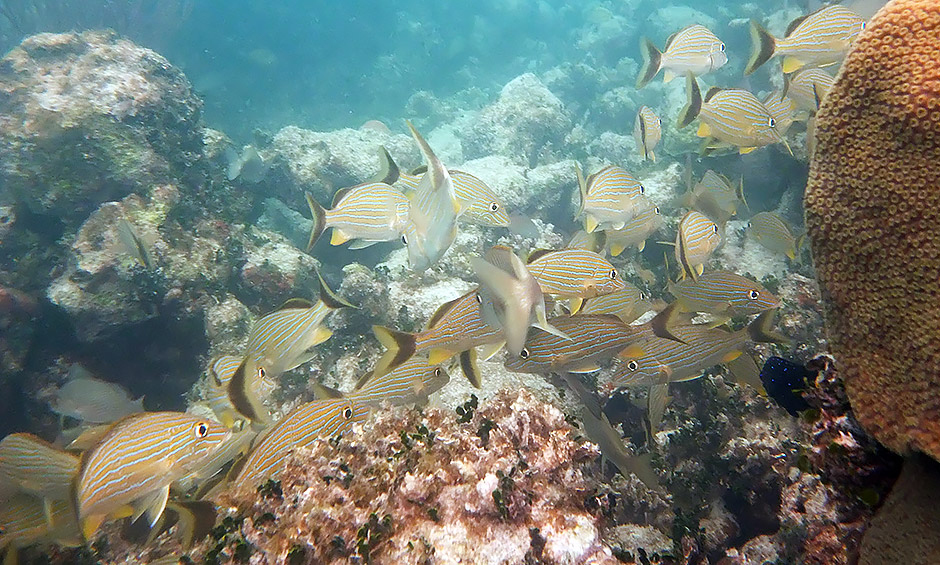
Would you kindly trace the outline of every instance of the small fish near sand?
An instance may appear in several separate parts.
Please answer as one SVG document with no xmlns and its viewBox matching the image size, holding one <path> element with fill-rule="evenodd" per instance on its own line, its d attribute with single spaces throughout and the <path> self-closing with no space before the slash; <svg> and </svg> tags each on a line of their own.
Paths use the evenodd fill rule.
<svg viewBox="0 0 940 565">
<path fill-rule="evenodd" d="M 777 214 L 772 212 L 760 212 L 752 217 L 748 223 L 746 230 L 747 236 L 754 240 L 771 252 L 786 255 L 792 262 L 797 260 L 805 238 L 805 234 L 797 236 L 793 234 L 793 230 L 789 223 Z"/>
<path fill-rule="evenodd" d="M 575 164 L 579 188 L 580 204 L 576 218 L 584 217 L 585 229 L 589 234 L 599 229 L 620 229 L 639 212 L 644 202 L 642 198 L 646 188 L 631 174 L 618 166 L 606 166 L 585 178 L 579 164 Z"/>
<path fill-rule="evenodd" d="M 641 41 L 641 51 L 644 62 L 637 79 L 636 88 L 641 89 L 654 78 L 660 69 L 664 69 L 664 82 L 669 82 L 676 76 L 681 76 L 688 72 L 698 76 L 721 68 L 728 61 L 725 45 L 714 33 L 704 26 L 695 24 L 684 28 L 669 38 L 664 51 L 660 52 L 650 39 L 644 37 Z"/>
<path fill-rule="evenodd" d="M 839 62 L 845 56 L 858 34 L 865 28 L 866 20 L 853 11 L 842 5 L 837 4 L 824 7 L 811 14 L 795 19 L 788 27 L 784 38 L 776 38 L 772 35 L 756 21 L 751 21 L 752 52 L 744 71 L 746 75 L 750 74 L 773 57 L 783 57 L 783 73 L 788 74 L 806 66 L 824 66 Z"/>
<path fill-rule="evenodd" d="M 99 424 L 110 423 L 130 414 L 143 411 L 143 397 L 134 400 L 126 389 L 118 384 L 98 379 L 80 365 L 73 365 L 70 369 L 70 380 L 58 389 L 50 405 L 50 409 L 63 417 L 73 418 L 88 424 Z"/>
<path fill-rule="evenodd" d="M 304 193 L 314 222 L 307 246 L 307 253 L 311 250 L 325 230 L 332 228 L 331 245 L 340 245 L 352 240 L 351 249 L 361 249 L 380 242 L 400 240 L 407 227 L 409 218 L 409 201 L 400 191 L 384 183 L 378 182 L 370 182 L 342 189 L 335 193 L 331 209 L 325 209 L 317 203 L 309 192 Z"/>
<path fill-rule="evenodd" d="M 662 136 L 662 123 L 660 118 L 647 106 L 641 106 L 636 116 L 633 133 L 634 139 L 638 152 L 646 159 L 656 162 L 656 157 L 654 151 Z"/>
</svg>

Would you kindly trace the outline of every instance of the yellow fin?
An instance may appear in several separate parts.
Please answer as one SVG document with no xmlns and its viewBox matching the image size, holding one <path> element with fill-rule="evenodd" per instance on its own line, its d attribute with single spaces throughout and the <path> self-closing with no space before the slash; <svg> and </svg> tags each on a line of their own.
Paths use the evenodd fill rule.
<svg viewBox="0 0 940 565">
<path fill-rule="evenodd" d="M 588 233 L 592 233 L 596 230 L 598 226 L 598 222 L 594 217 L 590 215 L 586 215 L 585 222 L 585 229 Z"/>
<path fill-rule="evenodd" d="M 748 154 L 758 148 L 756 147 L 740 147 L 739 150 L 739 154 L 743 155 L 744 154 Z"/>
<path fill-rule="evenodd" d="M 638 358 L 644 355 L 646 351 L 639 345 L 635 344 L 627 347 L 619 352 L 616 356 L 622 359 L 627 359 Z"/>
<path fill-rule="evenodd" d="M 782 70 L 784 74 L 789 74 L 803 67 L 805 64 L 804 62 L 794 57 L 790 56 L 786 56 L 783 60 L 782 66 Z"/>
<path fill-rule="evenodd" d="M 328 327 L 322 326 L 317 328 L 312 336 L 313 342 L 310 347 L 317 345 L 326 341 L 334 334 Z"/>
<path fill-rule="evenodd" d="M 572 315 L 577 313 L 581 308 L 583 304 L 583 299 L 579 297 L 575 297 L 570 299 L 569 300 L 569 311 Z"/>
<path fill-rule="evenodd" d="M 618 244 L 612 244 L 610 248 L 611 255 L 615 257 L 619 256 L 624 250 L 626 248 L 622 245 Z"/>
<path fill-rule="evenodd" d="M 641 241 L 638 245 L 638 251 L 641 252 L 645 249 L 646 241 L 644 240 L 645 241 Z"/>
<path fill-rule="evenodd" d="M 456 352 L 441 348 L 435 348 L 430 351 L 428 355 L 428 363 L 433 366 L 441 364 L 453 357 Z"/>
<path fill-rule="evenodd" d="M 348 234 L 339 229 L 334 228 L 331 237 L 330 243 L 335 246 L 340 245 L 348 241 L 353 238 Z"/>
<path fill-rule="evenodd" d="M 694 267 L 694 269 L 697 275 L 702 275 L 704 271 L 704 264 L 699 264 Z"/>
<path fill-rule="evenodd" d="M 478 355 L 478 359 L 483 361 L 487 361 L 495 355 L 505 345 L 505 341 L 501 341 L 493 343 L 484 345 L 479 348 Z"/>
<path fill-rule="evenodd" d="M 664 84 L 668 83 L 674 79 L 676 75 L 671 71 L 667 69 L 665 70 L 664 71 L 664 81 L 663 79 Z"/>
<path fill-rule="evenodd" d="M 701 121 L 696 134 L 699 137 L 711 137 L 711 129 L 709 125 Z"/>
<path fill-rule="evenodd" d="M 595 362 L 583 362 L 570 367 L 566 367 L 566 371 L 573 373 L 588 373 L 600 370 L 600 365 Z"/>
<path fill-rule="evenodd" d="M 743 352 L 739 350 L 735 350 L 728 353 L 722 358 L 721 363 L 727 363 L 733 361 L 743 354 Z"/>
<path fill-rule="evenodd" d="M 97 514 L 95 515 L 91 515 L 85 518 L 82 524 L 82 534 L 85 539 L 88 540 L 96 533 L 107 516 L 103 514 Z"/>
</svg>

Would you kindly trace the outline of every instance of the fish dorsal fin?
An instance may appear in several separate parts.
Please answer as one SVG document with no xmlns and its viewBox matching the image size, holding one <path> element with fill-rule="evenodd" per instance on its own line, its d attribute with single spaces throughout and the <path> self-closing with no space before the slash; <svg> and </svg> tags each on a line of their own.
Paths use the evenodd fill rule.
<svg viewBox="0 0 940 565">
<path fill-rule="evenodd" d="M 427 165 L 419 165 L 408 172 L 409 175 L 414 176 L 418 176 L 422 175 L 426 173 L 428 169 Z"/>
<path fill-rule="evenodd" d="M 711 86 L 708 90 L 705 95 L 704 100 L 705 103 L 709 102 L 712 97 L 719 92 L 723 90 L 721 87 L 715 86 Z"/>
<path fill-rule="evenodd" d="M 580 164 L 576 161 L 575 166 L 579 191 L 579 210 L 577 216 L 579 216 L 583 213 L 586 204 L 587 190 L 588 186 L 583 174 Z"/>
<path fill-rule="evenodd" d="M 474 348 L 461 352 L 459 356 L 459 364 L 462 372 L 474 388 L 480 389 L 482 383 L 480 371 L 477 362 L 478 357 Z"/>
<path fill-rule="evenodd" d="M 331 208 L 336 208 L 344 197 L 355 187 L 346 187 L 338 190 L 334 193 L 331 204 Z"/>
<path fill-rule="evenodd" d="M 246 357 L 233 374 L 228 386 L 228 398 L 235 410 L 244 417 L 254 422 L 263 423 L 267 423 L 267 415 L 263 406 L 252 390 L 249 376 L 247 374 L 247 363 L 248 359 Z"/>
<path fill-rule="evenodd" d="M 444 303 L 435 311 L 426 323 L 425 329 L 430 329 L 440 322 L 447 313 L 459 302 L 465 298 L 467 294 Z M 478 289 L 474 289 L 470 294 L 478 292 Z"/>
<path fill-rule="evenodd" d="M 359 378 L 354 387 L 353 391 L 360 391 L 375 375 L 373 370 L 368 371 Z M 321 386 L 324 392 L 332 395 L 324 398 L 342 398 L 343 394 L 339 391 L 328 387 Z"/>
<path fill-rule="evenodd" d="M 380 163 L 380 171 L 370 180 L 373 182 L 379 182 L 391 185 L 398 181 L 400 177 L 400 170 L 397 164 L 391 156 L 386 147 L 380 145 L 378 150 Z"/>
<path fill-rule="evenodd" d="M 356 309 L 357 307 L 348 302 L 334 293 L 328 286 L 318 271 L 317 275 L 320 288 L 320 294 L 319 298 L 322 303 L 331 309 L 353 308 Z"/>
<path fill-rule="evenodd" d="M 411 133 L 421 152 L 425 159 L 428 170 L 426 174 L 430 174 L 432 190 L 436 191 L 447 185 L 447 181 L 449 174 L 442 163 L 433 151 L 428 143 L 409 120 L 407 124 Z"/>
<path fill-rule="evenodd" d="M 302 298 L 290 298 L 279 306 L 275 311 L 281 311 L 291 309 L 308 309 L 314 307 L 315 305 L 312 301 Z"/>
<path fill-rule="evenodd" d="M 344 396 L 342 392 L 335 388 L 329 387 L 315 382 L 310 385 L 316 399 L 334 399 L 343 398 Z M 371 371 L 366 375 L 371 376 Z M 357 387 L 360 385 L 357 382 Z"/>
<path fill-rule="evenodd" d="M 530 253 L 526 260 L 526 264 L 530 264 L 546 255 L 554 252 L 554 250 L 546 249 L 536 249 Z"/>
<path fill-rule="evenodd" d="M 785 31 L 784 37 L 788 37 L 794 32 L 796 28 L 808 18 L 817 12 L 813 12 L 812 14 L 808 14 L 800 16 L 791 21 Z"/>
<path fill-rule="evenodd" d="M 502 245 L 497 245 L 490 248 L 485 255 L 486 260 L 495 266 L 514 276 L 518 280 L 523 279 L 526 275 L 525 265 L 520 261 L 510 247 Z"/>
<path fill-rule="evenodd" d="M 664 52 L 668 51 L 672 43 L 678 34 L 680 32 L 673 32 L 667 39 L 664 48 Z"/>
</svg>

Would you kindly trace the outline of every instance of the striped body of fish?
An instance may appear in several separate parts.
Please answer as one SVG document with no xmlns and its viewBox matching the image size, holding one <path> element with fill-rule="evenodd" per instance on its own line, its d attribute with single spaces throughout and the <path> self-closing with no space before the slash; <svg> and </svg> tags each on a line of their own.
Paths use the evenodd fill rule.
<svg viewBox="0 0 940 565">
<path fill-rule="evenodd" d="M 599 369 L 599 362 L 615 357 L 626 349 L 642 344 L 654 334 L 648 325 L 636 326 L 627 325 L 615 315 L 577 315 L 551 318 L 550 323 L 571 338 L 567 339 L 536 329 L 531 332 L 522 351 L 519 356 L 508 356 L 504 367 L 514 372 L 546 374 L 554 371 L 589 372 Z"/>
<path fill-rule="evenodd" d="M 208 369 L 206 385 L 203 396 L 206 403 L 222 424 L 229 428 L 233 427 L 239 418 L 239 414 L 230 401 L 228 387 L 232 377 L 241 365 L 243 358 L 235 356 L 227 355 L 218 357 L 211 362 Z M 258 396 L 267 397 L 273 389 L 273 382 L 266 377 L 251 385 L 256 389 L 260 391 Z"/>
<path fill-rule="evenodd" d="M 410 198 L 409 221 L 403 238 L 408 250 L 410 267 L 416 271 L 423 271 L 438 262 L 456 238 L 457 230 L 457 220 L 464 210 L 456 197 L 452 180 L 450 174 L 421 135 L 409 121 L 408 126 L 425 159 L 428 169 L 421 179 Z"/>
<path fill-rule="evenodd" d="M 775 130 L 782 136 L 786 134 L 793 122 L 795 121 L 797 108 L 795 102 L 782 90 L 775 90 L 766 96 L 761 102 L 771 115 L 776 121 Z"/>
<path fill-rule="evenodd" d="M 645 247 L 647 239 L 663 225 L 664 219 L 658 206 L 644 198 L 648 203 L 641 205 L 641 211 L 632 219 L 625 223 L 623 227 L 617 230 L 607 230 L 607 240 L 612 256 L 619 256 L 626 248 L 636 247 L 641 253 Z"/>
<path fill-rule="evenodd" d="M 502 345 L 505 340 L 501 327 L 486 322 L 481 311 L 482 299 L 477 288 L 462 296 L 441 305 L 429 320 L 424 330 L 416 333 L 401 332 L 380 326 L 374 326 L 373 330 L 379 340 L 389 351 L 377 362 L 375 372 L 380 373 L 396 367 L 416 353 L 427 352 L 430 364 L 435 365 L 442 363 L 454 355 L 479 346 L 490 345 L 490 352 L 487 356 L 494 354 Z"/>
<path fill-rule="evenodd" d="M 655 337 L 644 342 L 641 354 L 621 363 L 611 380 L 617 386 L 633 386 L 692 380 L 701 377 L 704 370 L 717 365 L 731 362 L 742 354 L 744 346 L 749 342 L 782 342 L 786 339 L 772 332 L 771 325 L 775 311 L 770 310 L 763 313 L 746 327 L 733 332 L 718 328 L 711 328 L 707 325 L 677 325 L 672 328 L 674 335 L 683 341 L 677 341 Z"/>
<path fill-rule="evenodd" d="M 66 500 L 57 500 L 48 505 L 40 498 L 25 494 L 20 494 L 0 504 L 0 551 L 5 550 L 14 554 L 8 553 L 3 563 L 15 563 L 15 552 L 19 549 L 41 542 L 54 543 L 65 546 L 74 547 L 82 544 L 81 535 L 70 502 Z"/>
<path fill-rule="evenodd" d="M 370 182 L 342 189 L 335 193 L 331 210 L 325 210 L 315 201 L 309 193 L 304 193 L 314 222 L 307 248 L 308 253 L 325 229 L 333 228 L 330 244 L 339 245 L 351 240 L 355 241 L 349 248 L 356 249 L 363 248 L 376 243 L 400 239 L 408 224 L 410 203 L 405 195 L 395 188 L 380 182 Z"/>
<path fill-rule="evenodd" d="M 308 447 L 318 438 L 328 438 L 349 430 L 354 422 L 364 420 L 368 413 L 367 408 L 345 398 L 317 400 L 302 404 L 293 409 L 258 439 L 248 456 L 240 466 L 232 484 L 237 488 L 249 488 L 253 490 L 259 485 L 270 479 L 276 479 L 284 468 L 286 456 L 293 450 Z"/>
<path fill-rule="evenodd" d="M 624 169 L 614 166 L 606 166 L 585 179 L 579 165 L 576 166 L 581 201 L 578 217 L 584 216 L 586 232 L 591 233 L 599 229 L 619 229 L 639 212 L 643 201 L 642 196 L 645 191 L 643 185 Z"/>
<path fill-rule="evenodd" d="M 823 69 L 815 68 L 805 68 L 785 76 L 785 89 L 787 96 L 793 100 L 798 110 L 814 113 L 818 110 L 819 106 L 834 84 L 834 77 Z"/>
<path fill-rule="evenodd" d="M 606 252 L 607 235 L 605 231 L 596 231 L 592 233 L 588 233 L 583 230 L 578 230 L 571 238 L 565 246 L 565 248 L 572 249 L 581 249 L 591 251 L 602 255 Z"/>
<path fill-rule="evenodd" d="M 747 235 L 772 252 L 785 255 L 792 260 L 796 260 L 803 242 L 804 235 L 795 236 L 789 224 L 777 214 L 772 212 L 760 212 L 752 217 L 748 223 L 746 231 Z"/>
<path fill-rule="evenodd" d="M 704 264 L 712 255 L 722 242 L 718 224 L 699 212 L 689 210 L 680 221 L 675 246 L 675 256 L 681 267 L 680 279 L 684 279 L 687 275 L 695 279 L 704 272 Z"/>
<path fill-rule="evenodd" d="M 806 66 L 824 66 L 841 61 L 860 32 L 865 28 L 866 20 L 845 6 L 836 4 L 824 7 L 813 13 L 796 19 L 789 25 L 784 38 L 775 38 L 757 22 L 751 21 L 752 54 L 745 68 L 745 74 L 750 74 L 771 58 L 777 56 L 783 56 L 783 72 L 788 74 Z"/>
<path fill-rule="evenodd" d="M 233 430 L 231 436 L 212 454 L 205 458 L 201 465 L 185 476 L 173 482 L 174 491 L 188 493 L 197 487 L 201 489 L 204 484 L 218 478 L 225 466 L 248 452 L 253 441 L 258 435 L 258 431 L 246 426 L 243 430 Z"/>
<path fill-rule="evenodd" d="M 124 509 L 132 505 L 134 517 L 145 514 L 150 524 L 154 524 L 165 507 L 171 483 L 200 467 L 229 439 L 231 432 L 219 424 L 181 412 L 149 412 L 129 416 L 117 422 L 94 447 L 83 455 L 80 469 L 74 484 L 74 501 L 85 538 L 89 539 L 107 517 L 122 517 L 131 513 Z"/>
<path fill-rule="evenodd" d="M 71 483 L 78 473 L 80 461 L 76 455 L 59 449 L 34 435 L 26 433 L 13 433 L 0 440 L 0 482 L 13 487 L 15 491 L 26 493 L 48 500 L 69 500 Z"/>
<path fill-rule="evenodd" d="M 707 170 L 700 182 L 696 183 L 692 190 L 683 197 L 683 205 L 698 211 L 719 224 L 723 224 L 733 217 L 737 215 L 742 206 L 746 206 L 743 193 L 743 180 L 734 188 L 730 181 L 724 176 L 712 170 Z"/>
<path fill-rule="evenodd" d="M 615 315 L 621 319 L 624 323 L 629 324 L 651 309 L 652 305 L 638 288 L 627 283 L 625 288 L 613 293 L 588 299 L 583 302 L 581 309 L 572 315 L 595 315 L 606 314 Z"/>
<path fill-rule="evenodd" d="M 713 149 L 725 146 L 737 147 L 740 154 L 748 153 L 759 147 L 785 141 L 776 127 L 776 119 L 766 107 L 749 91 L 741 89 L 723 89 L 713 86 L 703 99 L 696 80 L 692 75 L 687 75 L 687 86 L 688 102 L 680 113 L 678 128 L 682 129 L 698 117 L 700 124 L 696 134 L 700 137 L 707 138 L 706 146 Z"/>
<path fill-rule="evenodd" d="M 637 80 L 637 89 L 641 88 L 653 79 L 660 69 L 664 69 L 664 82 L 669 82 L 677 75 L 682 75 L 689 72 L 696 76 L 713 71 L 723 66 L 728 60 L 725 51 L 725 45 L 707 28 L 697 23 L 684 28 L 669 38 L 664 51 L 660 52 L 648 38 L 641 39 L 641 51 L 644 61 Z"/>
<path fill-rule="evenodd" d="M 656 161 L 654 150 L 661 139 L 662 134 L 661 119 L 647 106 L 642 106 L 636 115 L 633 133 L 634 139 L 638 152 L 646 159 Z"/>
<path fill-rule="evenodd" d="M 529 257 L 528 270 L 538 282 L 543 293 L 574 299 L 573 309 L 580 304 L 580 300 L 611 293 L 624 288 L 625 284 L 612 264 L 602 256 L 595 252 L 579 249 L 563 249 L 555 251 L 536 251 Z"/>
<path fill-rule="evenodd" d="M 385 401 L 394 406 L 426 404 L 429 396 L 443 387 L 449 380 L 449 376 L 440 365 L 432 365 L 423 357 L 415 356 L 394 369 L 383 374 L 375 374 L 371 371 L 362 377 L 351 392 L 340 395 L 360 405 L 374 407 Z M 322 395 L 318 393 L 318 398 L 339 397 L 336 392 L 320 387 L 320 390 L 329 393 Z"/>
<path fill-rule="evenodd" d="M 699 276 L 697 280 L 687 279 L 676 283 L 670 282 L 667 289 L 676 299 L 683 311 L 690 312 L 706 312 L 729 319 L 736 316 L 748 316 L 779 307 L 780 300 L 759 283 L 730 271 L 710 271 Z"/>
</svg>

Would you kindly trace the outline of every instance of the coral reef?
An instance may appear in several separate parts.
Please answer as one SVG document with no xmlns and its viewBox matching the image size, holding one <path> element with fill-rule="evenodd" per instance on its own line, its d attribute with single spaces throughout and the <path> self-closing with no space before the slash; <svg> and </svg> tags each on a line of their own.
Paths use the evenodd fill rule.
<svg viewBox="0 0 940 565">
<path fill-rule="evenodd" d="M 936 3 L 923 0 L 896 0 L 876 15 L 858 39 L 818 115 L 816 135 L 818 145 L 811 166 L 805 202 L 807 224 L 824 304 L 831 349 L 841 364 L 847 389 L 859 420 L 877 439 L 901 454 L 920 451 L 940 460 L 940 397 L 935 392 L 940 384 L 940 219 L 940 170 L 935 166 L 940 158 L 940 65 L 936 64 L 940 41 L 940 11 Z M 895 43 L 904 45 L 903 51 L 887 47 Z"/>
</svg>

